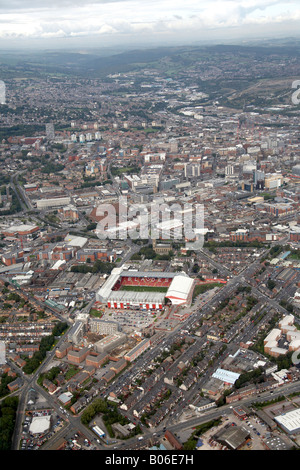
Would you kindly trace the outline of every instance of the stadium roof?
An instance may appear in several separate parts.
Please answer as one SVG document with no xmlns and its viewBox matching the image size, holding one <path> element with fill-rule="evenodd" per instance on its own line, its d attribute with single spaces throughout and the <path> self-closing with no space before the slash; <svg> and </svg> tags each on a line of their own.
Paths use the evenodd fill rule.
<svg viewBox="0 0 300 470">
<path fill-rule="evenodd" d="M 147 272 L 138 271 L 140 272 L 135 271 L 131 270 L 133 271 L 128 270 L 128 271 L 125 270 L 121 272 L 120 276 L 123 277 L 133 277 L 152 278 L 159 278 L 157 279 L 164 278 L 174 278 L 177 274 L 178 273 L 164 272 L 153 272 L 145 271 Z"/>
<path fill-rule="evenodd" d="M 177 274 L 174 278 L 169 288 L 165 297 L 171 300 L 172 304 L 181 304 L 186 302 L 192 288 L 194 280 L 186 275 L 182 274 Z"/>
<path fill-rule="evenodd" d="M 97 293 L 97 301 L 105 302 L 109 299 L 113 302 L 126 302 L 149 303 L 163 303 L 164 299 L 166 298 L 170 299 L 172 303 L 178 305 L 186 302 L 192 288 L 194 280 L 183 273 L 159 272 L 147 272 L 127 271 L 120 268 L 114 268 L 103 286 L 99 290 Z M 167 292 L 165 293 L 153 291 L 127 291 L 119 290 L 113 291 L 112 289 L 120 277 L 133 277 L 146 279 L 149 278 L 167 278 L 172 279 L 172 281 Z"/>
<path fill-rule="evenodd" d="M 119 291 L 112 291 L 112 289 L 120 277 L 125 277 L 148 278 L 173 278 L 177 273 L 153 272 L 139 272 L 131 270 L 125 270 L 121 267 L 122 268 L 114 268 L 111 273 L 109 277 L 104 284 L 99 290 L 97 294 L 97 300 L 105 302 L 113 293 L 113 297 Z M 130 294 L 127 292 L 127 296 Z M 141 292 L 141 294 L 147 294 Z M 134 292 L 131 293 L 134 294 Z"/>
<path fill-rule="evenodd" d="M 122 268 L 114 268 L 111 273 L 110 275 L 104 284 L 99 290 L 97 293 L 97 300 L 104 301 L 108 298 L 112 291 L 112 289 L 115 284 L 119 278 L 121 274 L 122 270 Z"/>
<path fill-rule="evenodd" d="M 158 292 L 128 291 L 111 291 L 109 298 L 111 302 L 121 302 L 154 303 L 162 303 L 164 300 L 166 294 Z"/>
</svg>

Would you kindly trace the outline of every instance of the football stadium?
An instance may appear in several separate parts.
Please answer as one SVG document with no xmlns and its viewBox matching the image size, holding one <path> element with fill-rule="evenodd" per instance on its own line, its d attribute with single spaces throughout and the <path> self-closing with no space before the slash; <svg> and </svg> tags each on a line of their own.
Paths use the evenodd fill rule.
<svg viewBox="0 0 300 470">
<path fill-rule="evenodd" d="M 153 310 L 162 310 L 167 302 L 172 305 L 182 305 L 187 303 L 191 300 L 194 284 L 194 280 L 188 276 L 183 272 L 177 273 L 155 272 L 142 272 L 126 270 L 122 268 L 114 268 L 104 284 L 99 290 L 96 295 L 96 301 L 106 305 L 109 308 Z"/>
</svg>

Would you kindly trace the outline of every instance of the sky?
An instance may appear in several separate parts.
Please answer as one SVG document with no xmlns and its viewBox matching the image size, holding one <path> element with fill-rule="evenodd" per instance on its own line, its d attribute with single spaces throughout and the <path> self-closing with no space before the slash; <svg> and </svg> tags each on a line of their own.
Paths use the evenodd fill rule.
<svg viewBox="0 0 300 470">
<path fill-rule="evenodd" d="M 276 38 L 296 36 L 300 36 L 300 0 L 190 0 L 181 1 L 173 0 L 12 0 L 0 0 L 0 48 L 7 49 L 18 47 L 48 48 L 109 47 L 119 45 L 128 46 L 193 44 L 209 42 L 237 42 L 250 39 Z"/>
</svg>

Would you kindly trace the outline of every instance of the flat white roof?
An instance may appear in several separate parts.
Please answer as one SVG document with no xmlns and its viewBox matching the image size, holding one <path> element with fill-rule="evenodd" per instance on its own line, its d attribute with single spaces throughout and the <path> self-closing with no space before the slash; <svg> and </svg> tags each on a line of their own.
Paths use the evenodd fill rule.
<svg viewBox="0 0 300 470">
<path fill-rule="evenodd" d="M 292 433 L 297 431 L 300 430 L 300 409 L 296 409 L 296 410 L 291 411 L 279 416 L 275 417 L 275 421 L 279 424 L 283 426 L 288 432 Z"/>
<path fill-rule="evenodd" d="M 237 379 L 239 378 L 240 374 L 227 370 L 219 368 L 218 368 L 212 376 L 214 378 L 216 378 L 224 382 L 234 384 Z"/>
<path fill-rule="evenodd" d="M 18 225 L 13 225 L 5 228 L 3 231 L 14 233 L 14 232 L 25 231 L 29 231 L 38 228 L 38 226 L 37 225 L 27 224 L 22 224 Z"/>
<path fill-rule="evenodd" d="M 55 264 L 52 266 L 51 270 L 55 270 L 60 268 L 62 265 L 66 264 L 66 260 L 57 260 Z"/>
<path fill-rule="evenodd" d="M 286 349 L 281 348 L 276 346 L 272 347 L 271 346 L 271 351 L 274 353 L 281 354 L 279 355 L 284 355 L 288 353 L 288 350 Z"/>
<path fill-rule="evenodd" d="M 73 246 L 77 246 L 82 247 L 87 243 L 88 239 L 84 237 L 69 235 L 67 235 L 64 240 L 66 241 L 68 245 Z"/>
<path fill-rule="evenodd" d="M 300 339 L 294 339 L 296 340 L 292 340 L 290 344 L 290 347 L 293 348 L 297 349 L 300 348 Z"/>
<path fill-rule="evenodd" d="M 281 327 L 291 325 L 294 323 L 294 315 L 288 315 L 284 316 L 280 321 L 279 324 Z"/>
<path fill-rule="evenodd" d="M 30 425 L 29 431 L 33 434 L 37 434 L 42 433 L 48 430 L 50 426 L 50 420 L 51 416 L 37 416 L 39 417 L 34 417 Z"/>
<path fill-rule="evenodd" d="M 277 340 L 281 335 L 281 330 L 277 328 L 273 328 L 275 329 L 272 329 L 270 333 L 269 333 L 265 339 L 266 342 L 269 343 L 274 342 L 272 341 L 277 341 Z"/>
<path fill-rule="evenodd" d="M 292 341 L 295 340 L 300 340 L 300 331 L 298 330 L 296 331 L 288 332 L 288 334 Z"/>
</svg>

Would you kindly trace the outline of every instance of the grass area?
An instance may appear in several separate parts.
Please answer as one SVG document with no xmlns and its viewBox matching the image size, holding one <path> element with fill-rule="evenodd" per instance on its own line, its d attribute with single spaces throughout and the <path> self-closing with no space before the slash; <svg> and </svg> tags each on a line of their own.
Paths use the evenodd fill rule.
<svg viewBox="0 0 300 470">
<path fill-rule="evenodd" d="M 215 282 L 215 283 L 208 284 L 196 285 L 193 292 L 193 296 L 192 300 L 194 301 L 194 300 L 197 296 L 206 292 L 207 291 L 212 289 L 216 287 L 223 287 L 223 284 Z"/>
<path fill-rule="evenodd" d="M 287 258 L 290 260 L 300 260 L 300 254 L 294 254 L 292 255 L 291 255 Z"/>
<path fill-rule="evenodd" d="M 129 423 L 129 419 L 121 414 L 118 410 L 116 406 L 102 399 L 97 399 L 90 404 L 84 411 L 81 416 L 81 421 L 85 426 L 89 426 L 89 425 L 95 418 L 98 414 L 102 416 L 103 422 L 105 426 L 110 437 L 114 439 L 115 434 L 112 428 L 112 424 L 116 423 L 120 423 L 121 425 L 125 425 Z M 143 433 L 139 425 L 138 424 L 131 433 L 129 437 Z"/>
<path fill-rule="evenodd" d="M 158 292 L 163 293 L 168 291 L 168 287 L 150 286 L 127 286 L 123 285 L 119 290 L 141 292 Z"/>
<path fill-rule="evenodd" d="M 92 317 L 101 318 L 103 315 L 103 311 L 100 311 L 94 308 L 92 308 L 89 313 L 90 316 Z"/>
<path fill-rule="evenodd" d="M 65 379 L 68 380 L 69 380 L 78 373 L 79 369 L 76 367 L 70 367 L 70 368 L 65 375 Z"/>
<path fill-rule="evenodd" d="M 111 173 L 113 176 L 117 176 L 121 175 L 125 173 L 131 174 L 134 173 L 138 173 L 140 172 L 140 168 L 136 166 L 132 166 L 122 167 L 121 168 L 112 166 L 111 169 Z"/>
<path fill-rule="evenodd" d="M 291 252 L 287 259 L 290 260 L 300 260 L 300 249 L 296 249 L 298 250 L 291 250 Z"/>
</svg>

